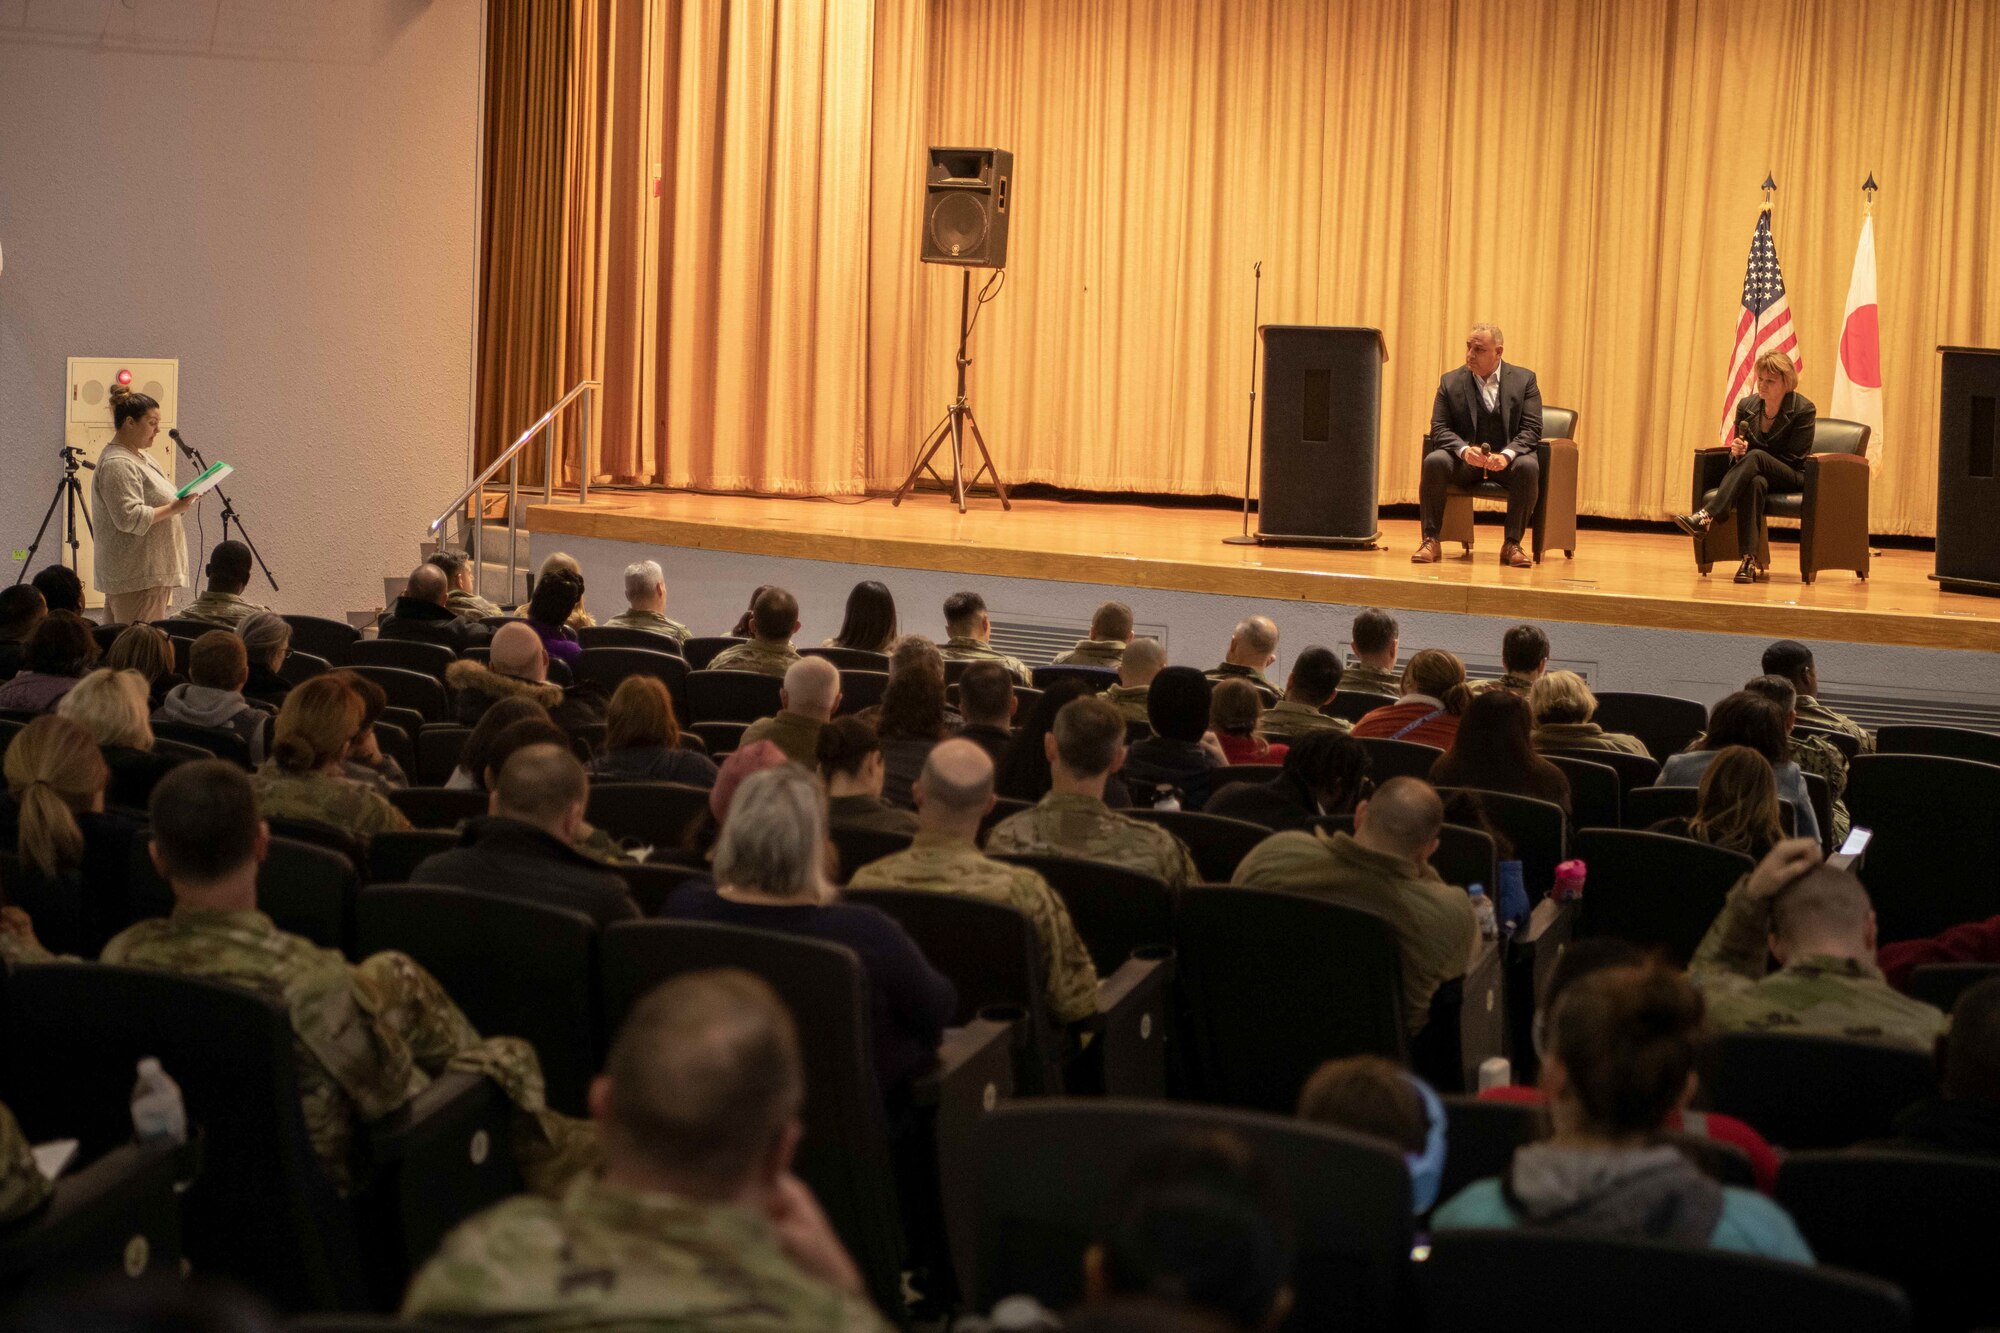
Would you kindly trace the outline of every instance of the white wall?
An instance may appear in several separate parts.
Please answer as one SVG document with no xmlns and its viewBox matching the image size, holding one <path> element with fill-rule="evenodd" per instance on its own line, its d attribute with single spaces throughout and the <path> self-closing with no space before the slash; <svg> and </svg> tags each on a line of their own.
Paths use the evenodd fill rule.
<svg viewBox="0 0 2000 1333">
<path fill-rule="evenodd" d="M 466 481 L 479 134 L 480 0 L 0 0 L 0 460 L 0 554 L 26 548 L 56 482 L 66 357 L 74 354 L 179 357 L 181 429 L 195 445 L 240 469 L 227 489 L 283 590 L 274 594 L 258 575 L 250 596 L 282 610 L 335 615 L 381 603 L 381 574 L 413 566 L 421 527 Z M 208 543 L 219 539 L 214 500 L 204 506 Z M 191 548 L 190 567 L 198 584 L 203 558 Z"/>
</svg>

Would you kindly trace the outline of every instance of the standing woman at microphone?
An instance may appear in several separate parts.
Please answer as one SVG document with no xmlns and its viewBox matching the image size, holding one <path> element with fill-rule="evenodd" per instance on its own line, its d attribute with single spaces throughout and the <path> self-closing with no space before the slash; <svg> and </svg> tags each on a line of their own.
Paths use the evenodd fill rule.
<svg viewBox="0 0 2000 1333">
<path fill-rule="evenodd" d="M 188 585 L 185 533 L 179 517 L 196 503 L 195 497 L 178 498 L 174 487 L 144 453 L 160 429 L 160 406 L 152 397 L 117 386 L 111 392 L 116 434 L 101 453 L 93 482 L 91 514 L 95 545 L 94 584 L 105 596 L 109 623 L 134 624 L 167 618 L 172 589 Z"/>
</svg>

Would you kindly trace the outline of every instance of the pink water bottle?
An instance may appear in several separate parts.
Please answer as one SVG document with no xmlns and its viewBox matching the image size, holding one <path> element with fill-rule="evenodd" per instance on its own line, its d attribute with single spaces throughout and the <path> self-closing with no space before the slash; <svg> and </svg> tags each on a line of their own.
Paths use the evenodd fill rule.
<svg viewBox="0 0 2000 1333">
<path fill-rule="evenodd" d="M 1581 897 L 1587 872 L 1586 864 L 1581 859 L 1570 859 L 1561 863 L 1555 868 L 1551 895 L 1557 902 L 1571 902 Z"/>
</svg>

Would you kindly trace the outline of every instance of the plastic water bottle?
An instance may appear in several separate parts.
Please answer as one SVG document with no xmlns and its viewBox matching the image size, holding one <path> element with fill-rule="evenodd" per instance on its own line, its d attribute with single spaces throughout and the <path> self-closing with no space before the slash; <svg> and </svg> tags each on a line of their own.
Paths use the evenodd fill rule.
<svg viewBox="0 0 2000 1333">
<path fill-rule="evenodd" d="M 1511 1062 L 1504 1056 L 1493 1056 L 1483 1060 L 1478 1069 L 1478 1090 L 1482 1092 L 1490 1088 L 1510 1086 L 1512 1082 Z"/>
<path fill-rule="evenodd" d="M 1555 869 L 1553 886 L 1551 895 L 1557 902 L 1570 902 L 1582 897 L 1587 870 L 1586 863 L 1577 858 L 1561 862 Z"/>
<path fill-rule="evenodd" d="M 142 1143 L 165 1140 L 177 1144 L 186 1143 L 186 1112 L 179 1085 L 163 1070 L 158 1058 L 148 1057 L 137 1062 L 137 1077 L 131 1101 L 131 1112 L 136 1139 Z"/>
<path fill-rule="evenodd" d="M 1468 891 L 1478 921 L 1481 937 L 1487 940 L 1496 939 L 1498 934 L 1497 920 L 1493 904 L 1486 895 L 1483 885 L 1473 884 Z"/>
<path fill-rule="evenodd" d="M 1160 788 L 1152 808 L 1161 811 L 1179 811 L 1181 807 L 1174 790 L 1170 787 Z"/>
</svg>

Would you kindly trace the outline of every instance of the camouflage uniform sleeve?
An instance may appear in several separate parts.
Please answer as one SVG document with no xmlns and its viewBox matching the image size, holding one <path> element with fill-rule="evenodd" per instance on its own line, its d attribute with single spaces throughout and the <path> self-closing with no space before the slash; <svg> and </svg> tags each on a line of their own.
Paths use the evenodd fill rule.
<svg viewBox="0 0 2000 1333">
<path fill-rule="evenodd" d="M 1044 947 L 1044 961 L 1049 998 L 1058 1020 L 1067 1024 L 1080 1021 L 1096 1013 L 1099 977 L 1062 900 L 1038 873 L 1023 868 L 1020 878 L 1029 914 Z"/>
<path fill-rule="evenodd" d="M 51 1196 L 53 1187 L 34 1161 L 27 1138 L 12 1113 L 4 1106 L 0 1106 L 0 1223 L 12 1222 L 34 1210 Z"/>
<path fill-rule="evenodd" d="M 1722 910 L 1700 944 L 1689 967 L 1690 978 L 1706 991 L 1722 994 L 1741 992 L 1756 984 L 1764 975 L 1771 912 L 1769 900 L 1752 899 L 1747 890 L 1748 875 L 1731 888 Z"/>
<path fill-rule="evenodd" d="M 411 830 L 413 826 L 409 820 L 401 811 L 378 792 L 369 791 L 364 806 L 364 815 L 360 831 L 367 834 L 389 831 L 398 832 Z"/>
<path fill-rule="evenodd" d="M 1187 845 L 1176 835 L 1168 832 L 1168 843 L 1163 860 L 1164 877 L 1170 888 L 1177 889 L 1202 880 L 1201 873 Z"/>
</svg>

